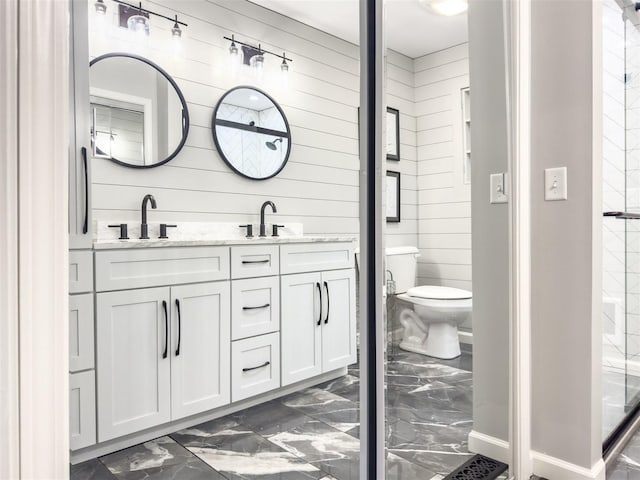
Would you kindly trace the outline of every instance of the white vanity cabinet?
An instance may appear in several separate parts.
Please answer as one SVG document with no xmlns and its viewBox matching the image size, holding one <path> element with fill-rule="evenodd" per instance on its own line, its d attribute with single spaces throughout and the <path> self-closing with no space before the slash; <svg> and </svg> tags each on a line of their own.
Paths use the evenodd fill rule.
<svg viewBox="0 0 640 480">
<path fill-rule="evenodd" d="M 352 243 L 337 243 L 333 244 L 310 244 L 281 246 L 282 270 L 296 272 L 322 268 L 322 271 L 281 275 L 281 333 L 282 385 L 289 385 L 329 371 L 348 366 L 356 361 L 356 324 L 354 255 Z M 338 268 L 334 270 L 324 270 L 327 268 Z"/>
<path fill-rule="evenodd" d="M 172 419 L 178 419 L 230 403 L 230 288 L 229 281 L 200 284 L 171 287 L 171 318 L 172 330 L 170 347 L 171 367 L 171 387 Z"/>
<path fill-rule="evenodd" d="M 171 359 L 169 353 L 169 324 L 168 311 L 170 299 L 170 288 L 154 288 L 102 293 L 97 294 L 97 388 L 98 412 L 98 441 L 105 441 L 170 421 L 171 417 Z"/>
</svg>

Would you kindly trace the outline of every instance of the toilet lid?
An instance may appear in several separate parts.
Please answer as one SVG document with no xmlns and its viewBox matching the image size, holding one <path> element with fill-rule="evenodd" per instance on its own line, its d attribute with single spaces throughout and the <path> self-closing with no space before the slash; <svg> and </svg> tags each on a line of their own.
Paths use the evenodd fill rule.
<svg viewBox="0 0 640 480">
<path fill-rule="evenodd" d="M 472 298 L 472 293 L 466 290 L 448 287 L 436 286 L 420 286 L 411 288 L 407 292 L 408 296 L 426 299 L 452 300 L 461 299 L 468 299 Z"/>
</svg>

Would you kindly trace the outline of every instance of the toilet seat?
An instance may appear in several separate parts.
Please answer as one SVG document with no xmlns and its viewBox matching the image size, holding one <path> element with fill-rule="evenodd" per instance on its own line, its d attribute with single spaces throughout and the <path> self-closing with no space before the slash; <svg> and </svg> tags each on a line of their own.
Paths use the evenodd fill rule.
<svg viewBox="0 0 640 480">
<path fill-rule="evenodd" d="M 426 285 L 410 288 L 406 293 L 408 296 L 422 299 L 441 300 L 453 300 L 472 299 L 472 292 L 465 290 L 456 288 L 439 286 Z"/>
</svg>

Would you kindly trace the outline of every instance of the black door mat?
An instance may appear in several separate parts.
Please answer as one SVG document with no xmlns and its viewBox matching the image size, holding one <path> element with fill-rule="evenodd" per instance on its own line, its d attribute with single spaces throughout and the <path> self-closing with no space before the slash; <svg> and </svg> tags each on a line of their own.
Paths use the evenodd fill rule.
<svg viewBox="0 0 640 480">
<path fill-rule="evenodd" d="M 508 469 L 508 465 L 485 456 L 477 454 L 443 479 L 444 480 L 494 480 Z"/>
</svg>

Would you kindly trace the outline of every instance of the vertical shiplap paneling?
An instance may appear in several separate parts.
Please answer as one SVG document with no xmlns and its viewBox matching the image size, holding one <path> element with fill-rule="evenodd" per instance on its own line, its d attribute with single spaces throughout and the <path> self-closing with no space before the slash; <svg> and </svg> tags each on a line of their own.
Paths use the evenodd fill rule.
<svg viewBox="0 0 640 480">
<path fill-rule="evenodd" d="M 419 284 L 441 285 L 471 289 L 471 220 L 470 185 L 463 182 L 463 165 L 461 89 L 469 86 L 468 44 L 463 44 L 415 59 L 414 68 L 417 169 L 416 184 L 418 199 L 418 245 L 421 255 L 418 268 Z"/>
<path fill-rule="evenodd" d="M 387 223 L 385 240 L 388 247 L 409 245 L 416 246 L 418 241 L 418 203 L 417 180 L 416 123 L 415 112 L 413 60 L 403 55 L 389 50 L 387 54 L 386 75 L 387 105 L 400 111 L 400 161 L 386 161 L 386 169 L 401 172 L 401 223 Z M 392 124 L 387 128 L 395 128 Z"/>
<path fill-rule="evenodd" d="M 140 202 L 145 193 L 152 193 L 157 199 L 158 209 L 149 214 L 154 221 L 198 221 L 257 222 L 259 207 L 265 199 L 272 199 L 278 207 L 278 222 L 303 222 L 307 234 L 358 234 L 358 155 L 359 47 L 243 0 L 196 0 L 185 2 L 158 1 L 148 2 L 150 8 L 168 15 L 178 14 L 181 20 L 190 25 L 185 29 L 182 50 L 175 55 L 169 42 L 171 23 L 152 18 L 150 36 L 143 46 L 134 43 L 126 30 L 111 26 L 91 28 L 90 55 L 94 57 L 108 51 L 125 51 L 140 54 L 156 62 L 174 77 L 185 95 L 190 110 L 191 126 L 186 146 L 176 158 L 162 167 L 143 171 L 125 168 L 101 159 L 93 159 L 93 207 L 96 220 L 138 222 Z M 289 163 L 277 177 L 264 181 L 252 181 L 234 174 L 224 163 L 216 151 L 210 131 L 213 108 L 226 90 L 240 84 L 253 84 L 265 90 L 281 104 L 291 125 L 293 144 Z M 279 60 L 268 56 L 263 82 L 258 83 L 248 70 L 232 77 L 229 66 L 228 43 L 223 37 L 232 33 L 244 41 L 262 44 L 263 48 L 277 52 L 286 51 L 293 59 L 290 86 L 285 90 L 279 80 Z M 413 206 L 417 203 L 410 179 L 403 194 L 407 204 Z M 111 23 L 115 26 L 117 5 L 107 0 Z M 407 103 L 411 103 L 411 92 L 404 92 Z M 414 122 L 410 119 L 406 122 L 410 131 Z M 415 222 L 416 214 L 406 213 Z"/>
</svg>

